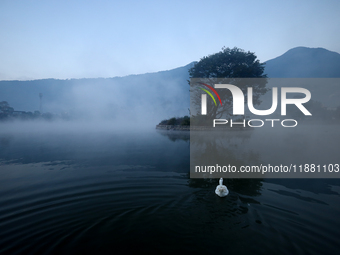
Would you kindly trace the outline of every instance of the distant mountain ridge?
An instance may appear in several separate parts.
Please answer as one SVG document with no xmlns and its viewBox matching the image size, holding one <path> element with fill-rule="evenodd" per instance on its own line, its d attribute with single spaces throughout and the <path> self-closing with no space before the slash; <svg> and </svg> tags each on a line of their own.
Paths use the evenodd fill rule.
<svg viewBox="0 0 340 255">
<path fill-rule="evenodd" d="M 323 48 L 317 48 L 297 47 L 287 51 L 287 52 L 280 56 L 270 60 L 266 61 L 265 70 L 264 72 L 268 75 L 269 78 L 340 78 L 340 53 L 330 51 Z"/>
<path fill-rule="evenodd" d="M 188 70 L 197 62 L 193 62 L 188 65 L 170 70 L 122 77 L 106 78 L 78 79 L 61 80 L 51 79 L 24 81 L 0 81 L 0 101 L 7 101 L 15 110 L 28 111 L 39 110 L 39 93 L 43 93 L 43 112 L 51 112 L 55 113 L 68 112 L 77 116 L 123 120 L 129 118 L 142 118 L 141 121 L 159 123 L 160 120 L 173 117 L 177 117 L 189 114 L 188 109 L 190 105 L 189 99 Z M 296 47 L 273 59 L 266 61 L 264 73 L 270 78 L 331 78 L 340 77 L 340 54 L 321 48 Z M 332 99 L 320 89 L 319 94 L 324 94 L 322 103 L 331 107 L 339 106 L 336 99 L 340 95 L 340 91 L 334 91 Z M 144 120 L 146 112 L 150 118 Z"/>
</svg>

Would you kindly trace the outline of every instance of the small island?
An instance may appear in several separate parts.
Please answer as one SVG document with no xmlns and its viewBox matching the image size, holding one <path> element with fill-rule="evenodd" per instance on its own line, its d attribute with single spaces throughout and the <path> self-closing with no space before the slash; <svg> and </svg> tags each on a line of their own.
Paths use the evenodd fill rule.
<svg viewBox="0 0 340 255">
<path fill-rule="evenodd" d="M 247 130 L 251 129 L 252 130 L 253 128 L 247 125 L 246 127 L 239 126 L 239 125 L 231 127 L 227 125 L 218 125 L 215 127 L 211 126 L 207 126 L 207 122 L 205 118 L 205 116 L 199 115 L 195 116 L 190 117 L 189 116 L 179 117 L 173 117 L 169 119 L 162 120 L 157 126 L 156 124 L 156 129 L 164 130 L 193 131 L 197 131 L 214 130 L 218 131 L 227 129 L 230 130 Z M 248 119 L 242 118 L 237 118 L 239 119 L 235 119 L 232 121 L 239 122 L 244 122 L 248 121 Z M 226 121 L 230 122 L 230 118 Z"/>
<path fill-rule="evenodd" d="M 156 124 L 156 129 L 171 130 L 177 130 L 186 131 L 190 131 L 190 118 L 189 116 L 186 116 L 182 117 L 174 117 L 167 120 L 168 119 L 162 120 L 157 126 Z"/>
</svg>

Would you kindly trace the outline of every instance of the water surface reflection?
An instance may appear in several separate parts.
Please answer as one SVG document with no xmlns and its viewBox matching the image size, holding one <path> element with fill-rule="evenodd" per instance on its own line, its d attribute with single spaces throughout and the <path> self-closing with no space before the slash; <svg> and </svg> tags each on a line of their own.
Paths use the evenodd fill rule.
<svg viewBox="0 0 340 255">
<path fill-rule="evenodd" d="M 161 133 L 155 130 L 139 132 L 104 131 L 94 132 L 89 130 L 85 132 L 0 132 L 0 171 L 0 254 L 22 253 L 27 254 L 57 253 L 62 254 L 107 254 L 145 251 L 152 254 L 157 253 L 168 254 L 181 251 L 190 253 L 205 254 L 221 252 L 234 254 L 293 253 L 323 254 L 337 251 L 339 247 L 336 237 L 340 235 L 339 206 L 340 183 L 336 180 L 234 179 L 224 180 L 230 192 L 226 198 L 217 197 L 213 191 L 218 183 L 216 179 L 189 179 L 190 150 L 188 134 L 171 132 Z"/>
</svg>

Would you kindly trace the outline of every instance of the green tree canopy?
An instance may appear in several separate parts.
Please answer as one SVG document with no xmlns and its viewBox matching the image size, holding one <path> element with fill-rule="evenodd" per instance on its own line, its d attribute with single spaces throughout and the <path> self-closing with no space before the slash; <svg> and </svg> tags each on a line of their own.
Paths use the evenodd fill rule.
<svg viewBox="0 0 340 255">
<path fill-rule="evenodd" d="M 263 74 L 264 70 L 264 63 L 260 63 L 255 54 L 251 52 L 246 52 L 243 50 L 235 47 L 232 49 L 223 47 L 221 51 L 212 55 L 206 56 L 204 57 L 198 62 L 189 70 L 190 78 L 266 78 L 267 76 Z"/>
<path fill-rule="evenodd" d="M 242 90 L 246 101 L 247 99 L 247 87 L 253 87 L 253 104 L 257 106 L 260 102 L 259 97 L 267 92 L 266 83 L 267 74 L 263 74 L 264 70 L 264 64 L 259 61 L 254 53 L 245 51 L 236 47 L 231 49 L 223 47 L 220 52 L 204 57 L 192 67 L 189 71 L 190 78 L 202 78 L 213 87 L 217 83 L 223 83 L 236 85 Z M 232 95 L 227 89 L 220 89 L 218 92 L 221 97 L 224 106 L 217 105 L 216 106 L 212 100 L 208 100 L 207 105 L 208 110 L 207 114 L 209 118 L 219 118 L 229 116 L 231 115 L 232 104 L 233 100 Z M 195 107 L 197 110 L 192 112 L 199 112 L 201 101 L 201 90 L 194 90 L 198 93 L 191 93 L 191 107 Z M 262 79 L 240 79 L 238 78 L 264 78 Z M 217 81 L 216 78 L 225 79 Z M 193 92 L 193 88 L 191 88 L 191 92 Z"/>
</svg>

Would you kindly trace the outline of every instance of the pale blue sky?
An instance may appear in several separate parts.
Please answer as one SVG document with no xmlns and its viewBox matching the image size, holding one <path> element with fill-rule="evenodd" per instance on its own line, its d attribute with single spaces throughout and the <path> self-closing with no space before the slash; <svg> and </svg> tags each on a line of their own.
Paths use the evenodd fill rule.
<svg viewBox="0 0 340 255">
<path fill-rule="evenodd" d="M 259 1 L 249 0 L 227 1 L 200 1 L 196 0 L 184 1 L 113 1 L 57 0 L 59 1 L 0 0 L 0 80 L 56 78 L 63 79 L 72 78 L 111 77 L 173 69 L 199 59 L 204 56 L 218 52 L 223 47 L 237 47 L 254 52 L 262 62 L 269 60 L 282 54 L 291 48 L 299 46 L 314 47 L 322 47 L 332 51 L 340 52 L 340 0 L 324 0 L 277 1 L 269 0 Z"/>
</svg>

